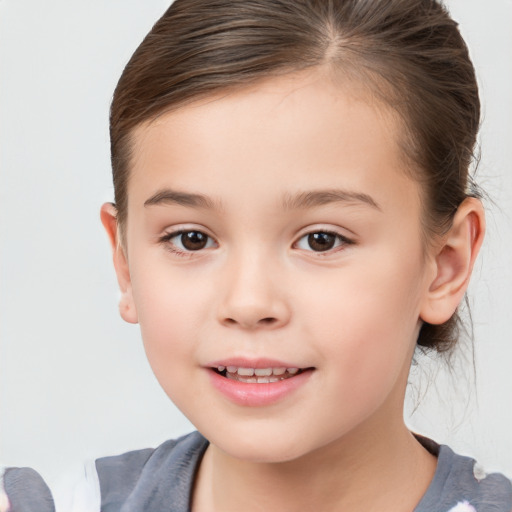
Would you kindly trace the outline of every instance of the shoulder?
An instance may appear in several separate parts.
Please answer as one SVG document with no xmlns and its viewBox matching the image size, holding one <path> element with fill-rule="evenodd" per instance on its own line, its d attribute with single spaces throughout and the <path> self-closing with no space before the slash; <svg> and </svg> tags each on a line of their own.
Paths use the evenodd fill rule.
<svg viewBox="0 0 512 512">
<path fill-rule="evenodd" d="M 121 505 L 129 502 L 131 510 L 157 511 L 165 509 L 167 503 L 171 502 L 176 505 L 176 510 L 187 511 L 192 485 L 196 470 L 208 443 L 197 431 L 175 440 L 167 441 L 155 449 L 139 450 L 116 456 L 97 459 L 96 464 L 101 492 L 102 512 L 118 511 Z"/>
<path fill-rule="evenodd" d="M 438 464 L 434 478 L 425 495 L 414 512 L 510 512 L 512 508 L 512 483 L 503 475 L 496 473 L 487 474 L 472 458 L 456 454 L 447 446 L 441 445 L 438 451 Z"/>
<path fill-rule="evenodd" d="M 167 441 L 155 449 L 136 450 L 115 456 L 101 458 L 81 472 L 81 478 L 77 480 L 68 475 L 65 488 L 53 489 L 53 493 L 38 473 L 31 468 L 7 468 L 0 472 L 0 512 L 75 512 L 118 512 L 122 510 L 143 510 L 147 512 L 158 512 L 168 509 L 168 503 L 173 503 L 175 512 L 188 511 L 190 494 L 195 473 L 208 443 L 199 433 L 195 432 L 174 440 Z"/>
<path fill-rule="evenodd" d="M 21 468 L 14 467 L 10 468 L 3 468 L 0 472 L 0 512 L 21 511 L 55 512 L 53 497 L 48 487 L 42 478 L 37 472 L 30 468 Z"/>
</svg>

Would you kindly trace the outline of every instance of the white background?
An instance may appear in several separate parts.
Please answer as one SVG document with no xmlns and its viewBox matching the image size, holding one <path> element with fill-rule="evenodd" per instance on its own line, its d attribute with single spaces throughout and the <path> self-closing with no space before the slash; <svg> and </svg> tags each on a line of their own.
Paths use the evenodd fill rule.
<svg viewBox="0 0 512 512">
<path fill-rule="evenodd" d="M 150 27 L 168 6 L 164 0 L 0 0 L 0 461 L 6 465 L 28 465 L 36 468 L 49 480 L 79 461 L 153 445 L 192 429 L 159 388 L 146 361 L 136 326 L 124 324 L 117 314 L 117 290 L 107 242 L 99 221 L 100 204 L 113 198 L 109 165 L 108 110 L 113 89 L 126 61 Z M 472 363 L 462 363 L 450 374 L 432 374 L 436 366 L 423 361 L 419 385 L 421 391 L 429 380 L 433 383 L 409 422 L 415 429 L 478 459 L 490 469 L 512 474 L 512 341 L 510 321 L 512 316 L 512 36 L 512 0 L 451 0 L 448 4 L 468 42 L 479 76 L 484 107 L 480 183 L 497 204 L 488 204 L 489 231 L 484 251 L 477 266 L 471 291 L 476 339 L 476 384 L 472 384 Z"/>
</svg>

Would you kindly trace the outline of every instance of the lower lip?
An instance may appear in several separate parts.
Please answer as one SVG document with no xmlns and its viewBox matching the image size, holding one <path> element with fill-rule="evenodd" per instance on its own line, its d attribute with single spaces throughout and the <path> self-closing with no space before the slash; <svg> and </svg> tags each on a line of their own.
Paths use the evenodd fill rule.
<svg viewBox="0 0 512 512">
<path fill-rule="evenodd" d="M 306 383 L 313 371 L 312 369 L 306 370 L 294 376 L 272 383 L 246 383 L 226 378 L 213 370 L 209 369 L 210 378 L 213 386 L 231 401 L 239 405 L 251 407 L 259 407 L 269 405 L 275 403 L 289 395 Z"/>
</svg>

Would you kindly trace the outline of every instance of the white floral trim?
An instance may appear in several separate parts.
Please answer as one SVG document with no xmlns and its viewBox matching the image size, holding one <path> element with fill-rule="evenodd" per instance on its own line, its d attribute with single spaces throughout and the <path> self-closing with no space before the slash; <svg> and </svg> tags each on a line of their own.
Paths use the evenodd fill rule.
<svg viewBox="0 0 512 512">
<path fill-rule="evenodd" d="M 52 492 L 55 504 L 55 508 L 56 512 L 100 512 L 101 504 L 101 500 L 99 480 L 94 462 L 93 461 L 86 464 L 77 471 L 73 471 L 69 472 L 60 479 Z M 6 493 L 4 483 L 5 467 L 0 466 L 0 512 L 10 512 L 10 503 Z"/>
<path fill-rule="evenodd" d="M 462 501 L 464 502 L 459 502 L 456 506 L 449 510 L 448 512 L 477 512 L 475 508 L 466 501 Z"/>
<path fill-rule="evenodd" d="M 5 467 L 0 467 L 0 512 L 9 512 L 10 507 L 10 503 L 5 491 L 4 482 Z"/>
<path fill-rule="evenodd" d="M 68 473 L 58 481 L 52 490 L 56 508 L 56 512 L 100 512 L 101 504 L 101 500 L 99 480 L 94 461 L 90 461 L 82 466 L 78 471 L 73 471 Z"/>
<path fill-rule="evenodd" d="M 476 480 L 479 482 L 487 477 L 487 474 L 483 467 L 476 462 L 475 463 L 473 469 L 473 473 Z"/>
</svg>

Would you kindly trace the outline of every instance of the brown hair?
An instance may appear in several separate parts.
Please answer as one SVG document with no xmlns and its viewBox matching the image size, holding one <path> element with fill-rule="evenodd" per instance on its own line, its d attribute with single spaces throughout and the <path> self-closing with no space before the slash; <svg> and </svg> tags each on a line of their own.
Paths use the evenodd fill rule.
<svg viewBox="0 0 512 512">
<path fill-rule="evenodd" d="M 339 76 L 346 76 L 368 89 L 397 112 L 404 126 L 404 137 L 400 142 L 415 177 L 422 185 L 424 200 L 424 226 L 429 235 L 440 234 L 448 228 L 459 205 L 469 195 L 475 195 L 469 173 L 480 120 L 480 106 L 475 73 L 464 42 L 455 23 L 441 4 L 433 0 L 176 0 L 154 26 L 128 62 L 116 88 L 111 109 L 110 126 L 113 175 L 118 219 L 122 230 L 127 216 L 127 186 L 130 174 L 131 136 L 135 127 L 166 112 L 223 89 L 237 87 L 270 77 L 327 64 Z M 444 325 L 423 324 L 418 341 L 419 346 L 444 351 L 453 346 L 458 336 L 459 318 L 457 313 Z"/>
</svg>

